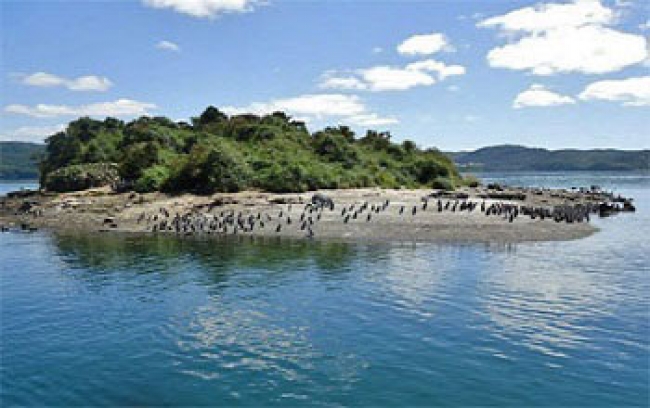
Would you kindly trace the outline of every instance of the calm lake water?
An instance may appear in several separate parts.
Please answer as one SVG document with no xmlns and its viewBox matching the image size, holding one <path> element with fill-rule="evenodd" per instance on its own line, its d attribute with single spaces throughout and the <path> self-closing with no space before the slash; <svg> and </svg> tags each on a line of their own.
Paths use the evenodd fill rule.
<svg viewBox="0 0 650 408">
<path fill-rule="evenodd" d="M 0 234 L 1 356 L 0 405 L 378 405 L 647 406 L 649 402 L 650 312 L 650 182 L 649 174 L 574 173 L 570 174 L 485 174 L 483 178 L 522 185 L 573 186 L 597 184 L 636 198 L 638 212 L 595 221 L 602 231 L 579 241 L 509 245 L 353 244 L 286 241 L 222 241 L 178 240 L 170 237 L 88 236 L 61 236 L 44 232 Z"/>
</svg>

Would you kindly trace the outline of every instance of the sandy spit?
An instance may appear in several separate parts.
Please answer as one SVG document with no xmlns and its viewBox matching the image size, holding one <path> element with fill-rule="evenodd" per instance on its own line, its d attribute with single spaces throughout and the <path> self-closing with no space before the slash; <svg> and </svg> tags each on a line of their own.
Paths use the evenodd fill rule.
<svg viewBox="0 0 650 408">
<path fill-rule="evenodd" d="M 468 198 L 446 197 L 431 197 L 433 190 L 377 189 L 332 190 L 321 191 L 335 202 L 335 210 L 305 211 L 305 204 L 309 202 L 314 192 L 299 194 L 274 194 L 250 191 L 233 194 L 216 194 L 209 196 L 183 195 L 171 196 L 158 193 L 142 194 L 130 193 L 116 194 L 106 189 L 96 189 L 79 192 L 53 195 L 37 194 L 27 197 L 4 198 L 0 199 L 0 225 L 11 228 L 45 228 L 59 231 L 97 233 L 125 232 L 166 234 L 215 238 L 236 235 L 243 236 L 348 241 L 387 242 L 479 242 L 512 243 L 530 241 L 555 241 L 579 239 L 593 234 L 598 229 L 588 223 L 557 223 L 552 220 L 519 216 L 511 222 L 502 216 L 493 215 L 487 216 L 477 208 L 473 211 L 450 211 L 454 204 L 466 201 L 489 204 L 496 203 L 542 206 L 595 202 L 598 198 L 571 191 L 518 189 L 509 191 L 526 195 L 523 200 L 486 198 L 487 189 L 479 188 L 466 188 L 460 193 L 467 194 Z M 229 214 L 255 220 L 255 227 L 250 231 L 238 230 L 184 233 L 154 231 L 163 219 L 171 220 L 176 216 L 191 214 L 194 219 L 217 221 Z M 437 208 L 438 199 L 445 205 L 449 201 L 450 209 L 439 212 Z M 363 203 L 368 203 L 367 209 L 355 217 L 351 216 Z M 423 198 L 428 198 L 429 202 L 425 210 Z M 350 209 L 355 208 L 342 216 L 343 208 Z M 382 208 L 377 212 L 371 211 L 372 206 Z M 310 216 L 313 221 L 303 226 Z"/>
</svg>

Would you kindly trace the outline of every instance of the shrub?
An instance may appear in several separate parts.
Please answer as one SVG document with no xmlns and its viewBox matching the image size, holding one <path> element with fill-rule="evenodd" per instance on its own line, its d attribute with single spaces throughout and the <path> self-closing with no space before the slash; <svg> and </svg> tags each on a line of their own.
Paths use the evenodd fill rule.
<svg viewBox="0 0 650 408">
<path fill-rule="evenodd" d="M 476 176 L 472 175 L 466 175 L 463 179 L 463 184 L 470 187 L 474 188 L 479 186 L 480 185 L 480 181 L 479 180 Z"/>
<path fill-rule="evenodd" d="M 134 190 L 141 193 L 157 191 L 161 189 L 163 185 L 167 182 L 170 173 L 167 167 L 160 165 L 156 165 L 144 170 L 140 178 L 134 183 Z"/>
<path fill-rule="evenodd" d="M 83 164 L 67 166 L 52 172 L 46 175 L 44 183 L 45 189 L 50 191 L 63 192 L 76 191 L 109 185 L 116 185 L 120 180 L 117 165 L 106 163 L 93 163 L 91 164 Z"/>
<path fill-rule="evenodd" d="M 171 174 L 165 186 L 167 190 L 176 191 L 191 191 L 206 194 L 217 192 L 237 192 L 249 186 L 251 179 L 251 172 L 249 166 L 238 152 L 223 142 L 204 143 L 196 145 L 186 157 L 182 159 L 176 171 Z"/>
<path fill-rule="evenodd" d="M 451 191 L 455 189 L 454 183 L 448 178 L 440 177 L 436 177 L 431 184 L 431 188 L 438 189 L 447 191 Z"/>
</svg>

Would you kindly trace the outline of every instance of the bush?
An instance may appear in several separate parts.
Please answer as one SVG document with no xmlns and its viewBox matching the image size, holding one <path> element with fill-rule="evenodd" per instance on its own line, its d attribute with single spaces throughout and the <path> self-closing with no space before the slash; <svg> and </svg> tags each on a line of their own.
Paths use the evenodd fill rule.
<svg viewBox="0 0 650 408">
<path fill-rule="evenodd" d="M 85 164 L 73 165 L 62 168 L 52 172 L 46 175 L 44 185 L 45 189 L 50 191 L 63 192 L 76 191 L 109 185 L 116 185 L 120 180 L 117 165 L 106 163 L 95 163 L 91 164 Z"/>
<path fill-rule="evenodd" d="M 435 178 L 431 184 L 431 187 L 435 189 L 443 190 L 448 191 L 453 191 L 455 188 L 454 183 L 448 178 L 438 177 L 436 178 Z"/>
<path fill-rule="evenodd" d="M 168 167 L 157 165 L 144 170 L 141 177 L 134 183 L 134 190 L 141 193 L 157 191 L 161 189 L 163 185 L 167 182 L 170 173 Z"/>
<path fill-rule="evenodd" d="M 479 186 L 480 185 L 480 181 L 479 180 L 476 176 L 472 175 L 468 175 L 463 178 L 463 184 L 469 187 L 470 187 L 474 188 Z"/>
<path fill-rule="evenodd" d="M 223 142 L 197 144 L 192 150 L 179 164 L 177 171 L 171 174 L 165 185 L 166 189 L 172 191 L 192 191 L 197 193 L 208 194 L 216 192 L 236 192 L 246 188 L 250 185 L 251 173 L 249 166 L 238 152 Z"/>
<path fill-rule="evenodd" d="M 355 146 L 350 143 L 350 139 L 342 134 L 336 134 L 325 132 L 317 132 L 313 138 L 313 144 L 315 152 L 327 160 L 330 161 L 342 163 L 347 168 L 352 168 L 359 160 L 359 155 Z"/>
</svg>

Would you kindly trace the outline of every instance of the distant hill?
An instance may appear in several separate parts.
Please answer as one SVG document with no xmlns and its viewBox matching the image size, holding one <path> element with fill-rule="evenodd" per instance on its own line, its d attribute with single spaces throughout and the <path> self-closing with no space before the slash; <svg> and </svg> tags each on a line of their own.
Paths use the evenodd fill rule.
<svg viewBox="0 0 650 408">
<path fill-rule="evenodd" d="M 38 161 L 37 157 L 45 152 L 45 145 L 33 143 L 21 142 L 0 142 L 0 179 L 38 179 Z"/>
<path fill-rule="evenodd" d="M 512 145 L 502 145 L 482 148 L 471 152 L 451 152 L 447 153 L 457 164 L 462 169 L 490 171 L 616 171 L 645 170 L 650 170 L 650 150 L 625 150 L 605 149 L 583 150 L 570 149 L 558 150 L 551 150 Z"/>
</svg>

